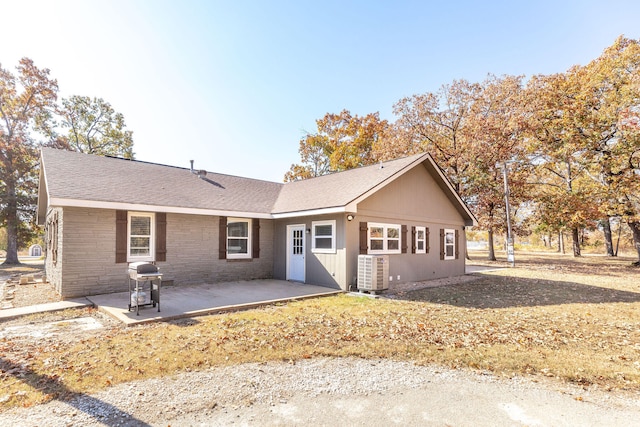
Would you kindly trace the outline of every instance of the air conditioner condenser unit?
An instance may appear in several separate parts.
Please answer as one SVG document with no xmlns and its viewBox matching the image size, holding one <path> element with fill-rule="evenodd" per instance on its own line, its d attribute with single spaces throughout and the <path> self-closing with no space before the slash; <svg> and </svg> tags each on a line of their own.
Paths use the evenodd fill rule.
<svg viewBox="0 0 640 427">
<path fill-rule="evenodd" d="M 361 291 L 369 291 L 373 293 L 388 289 L 389 285 L 388 276 L 389 278 L 389 263 L 387 255 L 358 255 L 358 265 L 357 288 Z"/>
</svg>

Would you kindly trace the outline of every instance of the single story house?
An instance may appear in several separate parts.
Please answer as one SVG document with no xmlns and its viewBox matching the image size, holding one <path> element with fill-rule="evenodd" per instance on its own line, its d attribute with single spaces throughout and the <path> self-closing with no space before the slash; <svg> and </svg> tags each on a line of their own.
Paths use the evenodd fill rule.
<svg viewBox="0 0 640 427">
<path fill-rule="evenodd" d="M 358 254 L 387 254 L 391 289 L 397 282 L 420 281 L 465 274 L 465 228 L 478 222 L 429 154 L 420 154 L 375 165 L 289 183 L 279 183 L 150 163 L 47 148 L 42 148 L 37 218 L 46 230 L 45 266 L 47 278 L 64 298 L 127 291 L 127 263 L 142 261 L 154 262 L 167 280 L 176 285 L 270 278 L 294 281 L 345 290 L 356 289 Z"/>
</svg>

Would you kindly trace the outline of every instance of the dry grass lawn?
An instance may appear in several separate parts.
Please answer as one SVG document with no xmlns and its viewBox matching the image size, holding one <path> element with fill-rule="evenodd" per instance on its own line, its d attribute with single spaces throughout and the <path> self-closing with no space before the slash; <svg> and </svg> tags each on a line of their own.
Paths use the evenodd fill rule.
<svg viewBox="0 0 640 427">
<path fill-rule="evenodd" d="M 228 364 L 273 360 L 294 361 L 301 358 L 350 356 L 414 361 L 420 364 L 436 363 L 447 367 L 477 369 L 504 376 L 535 375 L 610 390 L 640 391 L 640 270 L 629 267 L 631 260 L 589 256 L 576 260 L 567 256 L 537 254 L 519 255 L 517 267 L 478 274 L 477 280 L 456 285 L 426 288 L 398 295 L 393 299 L 374 299 L 344 295 L 271 306 L 243 312 L 222 314 L 131 328 L 111 328 L 99 334 L 73 340 L 0 341 L 0 407 L 27 406 L 53 399 L 100 390 L 117 383 Z M 87 312 L 69 311 L 59 316 L 70 318 Z"/>
</svg>

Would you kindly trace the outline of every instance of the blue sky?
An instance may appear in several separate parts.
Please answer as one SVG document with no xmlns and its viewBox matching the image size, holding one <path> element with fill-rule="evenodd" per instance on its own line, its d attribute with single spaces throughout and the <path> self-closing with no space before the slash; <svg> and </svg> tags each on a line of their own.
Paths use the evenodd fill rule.
<svg viewBox="0 0 640 427">
<path fill-rule="evenodd" d="M 392 105 L 405 96 L 433 91 L 457 78 L 480 82 L 488 73 L 533 75 L 561 72 L 576 64 L 584 64 L 595 58 L 620 35 L 640 39 L 640 2 L 631 0 L 585 1 L 371 1 L 260 1 L 130 0 L 38 1 L 23 0 L 6 2 L 2 5 L 3 24 L 0 28 L 0 65 L 13 71 L 21 57 L 30 57 L 40 67 L 49 68 L 59 84 L 61 96 L 80 95 L 102 97 L 124 115 L 129 129 L 134 132 L 134 146 L 138 160 L 188 167 L 190 158 L 195 160 L 196 168 L 280 182 L 292 163 L 299 162 L 298 143 L 305 132 L 315 132 L 315 119 L 346 109 L 359 116 L 378 111 L 382 118 L 393 120 Z"/>
</svg>

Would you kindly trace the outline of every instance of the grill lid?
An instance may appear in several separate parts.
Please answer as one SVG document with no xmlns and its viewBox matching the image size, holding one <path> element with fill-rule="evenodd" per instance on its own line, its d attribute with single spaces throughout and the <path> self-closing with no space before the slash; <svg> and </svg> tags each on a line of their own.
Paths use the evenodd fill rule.
<svg viewBox="0 0 640 427">
<path fill-rule="evenodd" d="M 128 268 L 129 272 L 134 272 L 138 274 L 151 274 L 158 273 L 159 270 L 157 266 L 151 263 L 147 262 L 135 262 L 130 264 Z"/>
</svg>

